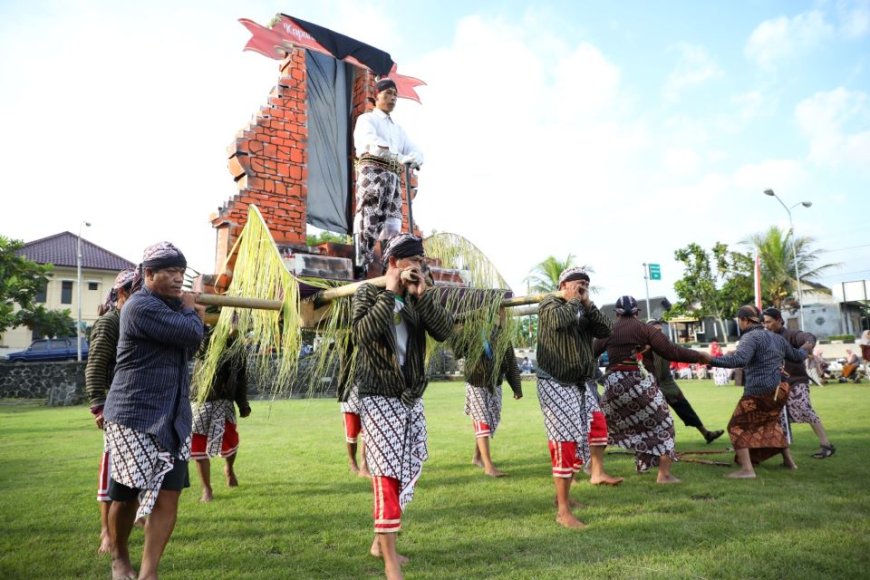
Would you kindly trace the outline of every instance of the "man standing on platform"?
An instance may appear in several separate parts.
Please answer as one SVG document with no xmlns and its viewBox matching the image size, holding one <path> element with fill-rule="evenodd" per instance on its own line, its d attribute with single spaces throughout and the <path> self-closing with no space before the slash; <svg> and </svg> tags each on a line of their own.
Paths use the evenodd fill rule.
<svg viewBox="0 0 870 580">
<path fill-rule="evenodd" d="M 565 527 L 580 528 L 585 525 L 571 513 L 570 488 L 574 475 L 586 460 L 590 466 L 590 482 L 595 485 L 618 485 L 624 479 L 610 476 L 604 471 L 603 460 L 608 437 L 606 419 L 600 409 L 594 379 L 598 365 L 592 349 L 593 338 L 605 338 L 611 334 L 611 323 L 598 309 L 589 297 L 589 274 L 581 268 L 575 267 L 564 270 L 559 276 L 559 286 L 562 296 L 550 295 L 540 303 L 539 313 L 537 390 L 549 441 L 558 512 L 556 521 Z"/>
<path fill-rule="evenodd" d="M 398 98 L 395 82 L 387 77 L 376 82 L 375 109 L 359 116 L 353 133 L 354 145 L 357 157 L 356 208 L 354 227 L 357 245 L 356 266 L 365 271 L 375 260 L 375 245 L 378 240 L 388 240 L 400 232 L 402 224 L 402 205 L 401 176 L 406 166 L 419 167 L 423 164 L 423 155 L 391 116 Z"/>
</svg>

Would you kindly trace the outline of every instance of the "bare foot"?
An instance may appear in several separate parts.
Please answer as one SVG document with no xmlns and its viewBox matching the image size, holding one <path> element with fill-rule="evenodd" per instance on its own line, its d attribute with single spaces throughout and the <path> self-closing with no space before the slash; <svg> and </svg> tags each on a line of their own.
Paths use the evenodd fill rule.
<svg viewBox="0 0 870 580">
<path fill-rule="evenodd" d="M 370 472 L 364 467 L 359 469 L 358 476 L 360 477 L 369 478 L 369 479 L 372 477 Z"/>
<path fill-rule="evenodd" d="M 484 473 L 488 476 L 496 478 L 505 477 L 507 474 L 499 470 L 494 467 L 490 469 L 485 469 Z"/>
<path fill-rule="evenodd" d="M 370 549 L 370 555 L 376 558 L 381 559 L 383 557 L 377 537 L 376 536 Z M 400 565 L 405 565 L 410 561 L 409 558 L 400 554 L 396 554 Z"/>
<path fill-rule="evenodd" d="M 356 462 L 349 460 L 349 471 L 353 474 L 359 474 L 360 470 Z"/>
<path fill-rule="evenodd" d="M 556 518 L 556 522 L 564 527 L 571 529 L 581 529 L 587 527 L 584 523 L 576 518 L 571 512 L 566 512 L 557 514 Z"/>
<path fill-rule="evenodd" d="M 478 456 L 476 456 L 472 458 L 471 464 L 481 468 L 485 467 L 483 462 L 481 458 Z"/>
<path fill-rule="evenodd" d="M 136 580 L 138 576 L 132 565 L 128 559 L 119 559 L 112 559 L 112 580 Z"/>
<path fill-rule="evenodd" d="M 625 478 L 619 477 L 613 477 L 606 473 L 603 473 L 599 476 L 592 476 L 590 479 L 590 484 L 594 485 L 598 485 L 617 486 L 623 482 Z"/>
<path fill-rule="evenodd" d="M 740 471 L 731 472 L 724 477 L 735 479 L 753 479 L 757 477 L 754 471 L 738 470 Z"/>
<path fill-rule="evenodd" d="M 798 468 L 795 462 L 793 461 L 784 461 L 782 465 L 783 468 L 790 470 L 797 470 Z"/>
<path fill-rule="evenodd" d="M 213 499 L 213 494 L 212 490 L 208 488 L 204 488 L 202 492 L 201 499 L 199 500 L 203 503 L 208 503 L 212 501 Z"/>
<path fill-rule="evenodd" d="M 569 498 L 569 507 L 572 509 L 585 509 L 587 506 L 581 502 Z M 558 508 L 558 500 L 554 498 L 554 506 Z"/>
<path fill-rule="evenodd" d="M 238 487 L 239 485 L 238 480 L 234 471 L 232 471 L 225 469 L 225 473 L 228 487 Z"/>
<path fill-rule="evenodd" d="M 657 478 L 657 484 L 676 484 L 681 483 L 681 480 L 670 474 L 666 476 L 659 474 Z"/>
<path fill-rule="evenodd" d="M 98 549 L 98 553 L 101 554 L 110 553 L 112 546 L 111 540 L 109 535 L 108 530 L 102 530 L 100 538 L 101 538 L 100 545 Z"/>
</svg>

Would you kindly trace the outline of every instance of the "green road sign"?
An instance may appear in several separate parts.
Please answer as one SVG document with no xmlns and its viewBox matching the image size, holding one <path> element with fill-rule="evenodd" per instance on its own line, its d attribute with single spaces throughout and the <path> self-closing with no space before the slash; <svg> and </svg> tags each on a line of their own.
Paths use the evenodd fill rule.
<svg viewBox="0 0 870 580">
<path fill-rule="evenodd" d="M 661 280 L 661 269 L 660 264 L 653 264 L 648 264 L 649 274 L 649 280 Z"/>
</svg>

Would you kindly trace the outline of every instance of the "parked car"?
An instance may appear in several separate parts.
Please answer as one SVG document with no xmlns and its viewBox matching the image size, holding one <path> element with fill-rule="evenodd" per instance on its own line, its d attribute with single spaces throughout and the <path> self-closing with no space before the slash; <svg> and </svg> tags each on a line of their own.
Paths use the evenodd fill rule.
<svg viewBox="0 0 870 580">
<path fill-rule="evenodd" d="M 77 356 L 76 337 L 69 338 L 43 339 L 34 340 L 27 349 L 7 355 L 7 362 L 48 362 L 55 361 L 76 360 Z M 88 343 L 83 337 L 82 342 L 82 360 L 86 360 L 88 353 Z"/>
</svg>

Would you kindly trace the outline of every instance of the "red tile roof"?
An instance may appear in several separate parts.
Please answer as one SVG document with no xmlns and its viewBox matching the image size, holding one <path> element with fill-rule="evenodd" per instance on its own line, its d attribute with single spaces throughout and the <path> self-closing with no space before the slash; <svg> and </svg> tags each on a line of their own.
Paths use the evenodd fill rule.
<svg viewBox="0 0 870 580">
<path fill-rule="evenodd" d="M 77 241 L 77 236 L 69 232 L 64 232 L 26 243 L 16 253 L 40 264 L 50 263 L 56 266 L 76 267 Z M 82 238 L 81 243 L 83 269 L 117 271 L 127 268 L 134 268 L 135 264 L 113 253 Z"/>
</svg>

